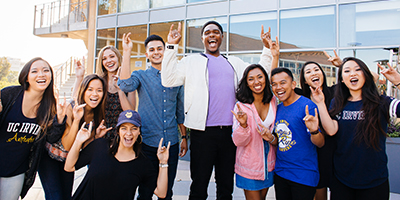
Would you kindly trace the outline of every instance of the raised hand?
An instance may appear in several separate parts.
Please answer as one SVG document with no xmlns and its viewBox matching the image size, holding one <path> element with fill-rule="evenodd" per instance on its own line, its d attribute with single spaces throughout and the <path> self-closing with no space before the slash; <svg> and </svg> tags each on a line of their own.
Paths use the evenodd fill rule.
<svg viewBox="0 0 400 200">
<path fill-rule="evenodd" d="M 181 35 L 181 24 L 180 21 L 178 24 L 178 28 L 177 29 L 173 29 L 174 25 L 172 24 L 170 28 L 169 34 L 168 35 L 167 40 L 169 44 L 178 44 L 180 41 L 182 36 Z"/>
<path fill-rule="evenodd" d="M 261 36 L 260 36 L 263 43 L 265 47 L 269 49 L 270 47 L 269 41 L 267 40 L 271 40 L 271 30 L 270 26 L 268 32 L 264 33 L 264 27 L 262 24 L 261 29 Z"/>
<path fill-rule="evenodd" d="M 127 33 L 124 33 L 122 39 L 122 44 L 123 50 L 126 50 L 130 52 L 132 50 L 133 46 L 133 44 L 130 38 L 131 32 Z"/>
<path fill-rule="evenodd" d="M 80 60 L 75 60 L 74 58 L 74 64 L 76 77 L 81 78 L 83 79 L 85 72 L 85 57 L 83 57 L 82 59 L 82 63 Z"/>
<path fill-rule="evenodd" d="M 335 55 L 334 57 L 330 56 L 326 51 L 323 51 L 325 55 L 328 58 L 328 62 L 329 60 L 334 66 L 339 67 L 341 66 L 343 62 L 342 61 L 338 55 L 337 54 L 335 50 L 333 50 Z"/>
<path fill-rule="evenodd" d="M 56 97 L 57 105 L 57 116 L 58 122 L 60 125 L 63 121 L 63 120 L 66 115 L 68 103 L 66 101 L 65 91 L 64 94 L 64 102 L 60 102 L 59 96 L 59 92 L 57 92 L 57 99 Z"/>
<path fill-rule="evenodd" d="M 116 75 L 112 75 L 113 79 L 113 84 L 119 91 L 120 89 L 117 83 L 120 76 L 121 70 L 121 66 L 120 69 L 119 67 Z"/>
<path fill-rule="evenodd" d="M 315 116 L 313 116 L 309 114 L 308 106 L 307 104 L 305 108 L 305 112 L 306 116 L 303 119 L 305 122 L 306 127 L 308 128 L 310 132 L 314 132 L 314 131 L 318 130 L 318 126 L 319 124 L 317 108 L 315 108 Z"/>
<path fill-rule="evenodd" d="M 381 64 L 377 64 L 381 71 L 380 73 L 384 75 L 387 79 L 395 85 L 398 85 L 400 82 L 400 75 L 398 71 L 396 70 L 388 63 L 388 68 L 384 68 L 386 67 L 379 65 Z"/>
<path fill-rule="evenodd" d="M 261 132 L 258 128 L 257 130 L 259 134 L 260 134 L 263 139 L 269 142 L 272 142 L 274 140 L 275 136 L 273 135 L 272 134 L 270 130 L 262 124 L 260 124 L 258 125 L 262 128 Z"/>
<path fill-rule="evenodd" d="M 274 42 L 270 39 L 268 40 L 272 56 L 275 57 L 279 57 L 280 53 L 280 49 L 278 37 L 276 35 L 276 42 Z"/>
<path fill-rule="evenodd" d="M 246 113 L 241 110 L 243 109 L 241 109 L 239 104 L 237 104 L 238 110 L 238 112 L 236 113 L 233 111 L 231 111 L 237 120 L 243 128 L 246 128 L 247 126 L 247 115 Z"/>
<path fill-rule="evenodd" d="M 112 129 L 112 127 L 107 128 L 104 124 L 104 119 L 103 119 L 100 124 L 96 130 L 96 132 L 95 139 L 100 138 L 102 138 L 108 131 Z"/>
<path fill-rule="evenodd" d="M 82 105 L 78 105 L 74 106 L 73 110 L 73 114 L 74 120 L 79 120 L 83 117 L 84 111 L 84 107 L 87 105 L 85 104 L 80 104 Z M 76 100 L 75 102 L 77 102 Z"/>
<path fill-rule="evenodd" d="M 325 98 L 323 93 L 320 87 L 315 88 L 315 89 L 310 86 L 311 94 L 311 99 L 314 103 L 319 104 L 319 103 L 323 103 L 325 102 Z"/>
<path fill-rule="evenodd" d="M 89 127 L 87 128 L 89 129 L 85 128 L 86 123 L 85 121 L 82 125 L 80 130 L 78 131 L 75 141 L 81 144 L 82 144 L 90 138 L 92 130 L 92 122 L 89 123 Z"/>
<path fill-rule="evenodd" d="M 169 154 L 170 142 L 168 142 L 168 146 L 167 147 L 163 146 L 162 147 L 163 142 L 163 138 L 161 138 L 159 144 L 157 152 L 157 156 L 159 160 L 160 163 L 163 164 L 167 164 L 168 162 Z"/>
</svg>

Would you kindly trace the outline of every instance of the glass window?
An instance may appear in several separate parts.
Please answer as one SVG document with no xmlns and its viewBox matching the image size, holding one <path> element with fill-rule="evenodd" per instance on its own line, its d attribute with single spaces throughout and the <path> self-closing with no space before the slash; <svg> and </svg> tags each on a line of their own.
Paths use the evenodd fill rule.
<svg viewBox="0 0 400 200">
<path fill-rule="evenodd" d="M 97 34 L 96 49 L 96 56 L 97 56 L 99 52 L 104 46 L 111 45 L 115 46 L 115 28 L 113 28 L 109 29 L 97 30 Z"/>
<path fill-rule="evenodd" d="M 241 59 L 245 62 L 252 64 L 256 64 L 259 63 L 260 59 L 260 54 L 234 54 L 231 56 L 235 56 Z"/>
<path fill-rule="evenodd" d="M 112 14 L 116 13 L 117 9 L 117 0 L 99 0 L 98 3 L 98 15 L 103 15 Z"/>
<path fill-rule="evenodd" d="M 150 35 L 154 34 L 158 35 L 163 38 L 164 42 L 167 43 L 167 38 L 171 25 L 174 24 L 174 28 L 177 28 L 178 26 L 178 22 L 168 22 L 164 23 L 150 24 Z M 184 50 L 183 41 L 184 39 L 183 36 L 179 44 L 179 46 L 178 53 L 182 53 L 184 52 L 183 48 Z M 184 25 L 183 21 L 179 21 L 181 24 L 183 26 L 185 26 Z M 183 32 L 184 28 L 185 27 L 182 27 L 182 34 L 184 34 Z"/>
<path fill-rule="evenodd" d="M 330 6 L 328 7 L 323 7 L 302 9 L 290 10 L 281 12 L 280 31 L 281 49 L 312 48 L 329 47 L 335 47 L 336 45 L 335 34 L 336 30 L 335 19 L 335 6 Z"/>
<path fill-rule="evenodd" d="M 400 42 L 400 1 L 381 1 L 377 2 L 353 4 L 340 5 L 339 9 L 340 37 L 340 46 L 344 47 L 355 46 L 366 46 L 389 45 L 398 45 Z"/>
<path fill-rule="evenodd" d="M 389 60 L 390 52 L 391 51 L 383 49 L 365 49 L 345 50 L 340 50 L 339 53 L 340 58 L 342 59 L 346 57 L 355 57 L 360 59 L 367 64 L 367 65 L 371 71 L 376 72 L 377 72 L 378 68 L 377 65 L 378 61 L 382 61 L 386 62 Z"/>
<path fill-rule="evenodd" d="M 140 10 L 144 10 L 149 8 L 149 0 L 119 0 L 119 12 L 128 12 Z"/>
<path fill-rule="evenodd" d="M 337 1 L 335 0 L 320 0 L 316 1 L 296 0 L 280 0 L 280 8 L 290 8 L 307 7 L 322 5 L 333 4 Z"/>
<path fill-rule="evenodd" d="M 217 1 L 215 0 L 187 0 L 187 3 L 194 3 L 198 2 L 211 1 Z"/>
<path fill-rule="evenodd" d="M 325 73 L 327 77 L 327 85 L 330 86 L 336 83 L 336 79 L 335 74 L 331 74 L 331 70 L 327 70 L 325 69 L 330 69 L 337 68 L 332 65 L 332 63 L 327 60 L 327 58 L 323 52 L 324 51 L 306 51 L 304 52 L 281 52 L 280 55 L 280 62 L 279 66 L 288 68 L 292 71 L 296 81 L 297 81 L 298 87 L 300 86 L 299 78 L 301 69 L 306 62 L 309 61 L 313 61 L 318 63 L 323 68 Z M 327 51 L 328 54 L 333 55 L 333 51 Z"/>
<path fill-rule="evenodd" d="M 257 50 L 262 49 L 263 44 L 260 38 L 261 29 L 261 25 L 264 25 L 264 31 L 267 32 L 269 27 L 271 27 L 271 35 L 274 41 L 277 34 L 277 25 L 276 12 L 270 12 L 268 13 L 253 14 L 247 15 L 231 16 L 230 21 L 229 47 L 229 51 Z"/>
<path fill-rule="evenodd" d="M 225 17 L 219 17 L 217 18 L 198 19 L 188 20 L 187 23 L 187 29 L 186 33 L 187 37 L 186 42 L 186 53 L 204 52 L 204 46 L 202 42 L 201 35 L 201 31 L 203 24 L 211 20 L 219 22 L 223 28 L 224 32 L 224 36 L 220 49 L 221 52 L 226 51 L 226 39 L 227 31 L 226 33 L 227 27 L 227 18 Z"/>
<path fill-rule="evenodd" d="M 151 8 L 154 8 L 163 7 L 177 5 L 181 5 L 185 3 L 185 0 L 151 0 Z"/>
<path fill-rule="evenodd" d="M 147 25 L 138 25 L 140 26 L 135 26 L 118 28 L 118 43 L 117 47 L 118 49 L 121 53 L 121 55 L 123 50 L 122 47 L 122 37 L 124 33 L 128 33 L 131 32 L 131 36 L 130 37 L 133 43 L 133 47 L 132 49 L 131 56 L 143 56 L 145 55 L 145 51 L 144 42 L 147 37 Z"/>
</svg>

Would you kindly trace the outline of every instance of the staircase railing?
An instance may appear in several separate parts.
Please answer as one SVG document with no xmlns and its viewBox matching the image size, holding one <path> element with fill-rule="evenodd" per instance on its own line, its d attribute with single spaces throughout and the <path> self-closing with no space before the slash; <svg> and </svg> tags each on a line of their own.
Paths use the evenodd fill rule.
<svg viewBox="0 0 400 200">
<path fill-rule="evenodd" d="M 71 0 L 59 0 L 53 2 L 35 5 L 35 13 L 34 28 L 39 28 L 50 27 L 57 24 L 66 24 L 66 25 L 79 22 L 83 22 L 87 21 L 88 11 L 88 1 L 77 0 L 73 3 L 71 3 Z"/>
<path fill-rule="evenodd" d="M 73 57 L 71 57 L 57 69 L 55 70 L 54 75 L 54 83 L 56 88 L 59 89 L 60 89 L 65 82 L 69 79 L 71 75 L 75 73 L 74 62 L 74 61 Z"/>
</svg>

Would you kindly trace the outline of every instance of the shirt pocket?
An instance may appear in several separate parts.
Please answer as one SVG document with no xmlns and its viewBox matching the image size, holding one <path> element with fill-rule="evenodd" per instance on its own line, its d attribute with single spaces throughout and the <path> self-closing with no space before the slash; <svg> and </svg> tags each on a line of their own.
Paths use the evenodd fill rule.
<svg viewBox="0 0 400 200">
<path fill-rule="evenodd" d="M 173 87 L 170 87 L 166 88 L 167 95 L 166 98 L 169 102 L 175 102 L 177 101 L 178 89 L 179 88 Z"/>
</svg>

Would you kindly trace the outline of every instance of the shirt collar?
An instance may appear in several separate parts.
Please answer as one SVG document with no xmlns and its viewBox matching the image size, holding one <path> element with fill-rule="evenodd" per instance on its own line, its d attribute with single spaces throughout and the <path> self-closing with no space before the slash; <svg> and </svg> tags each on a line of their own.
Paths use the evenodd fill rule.
<svg viewBox="0 0 400 200">
<path fill-rule="evenodd" d="M 150 65 L 149 71 L 154 74 L 156 75 L 160 74 L 160 70 L 157 69 L 151 66 Z"/>
</svg>

